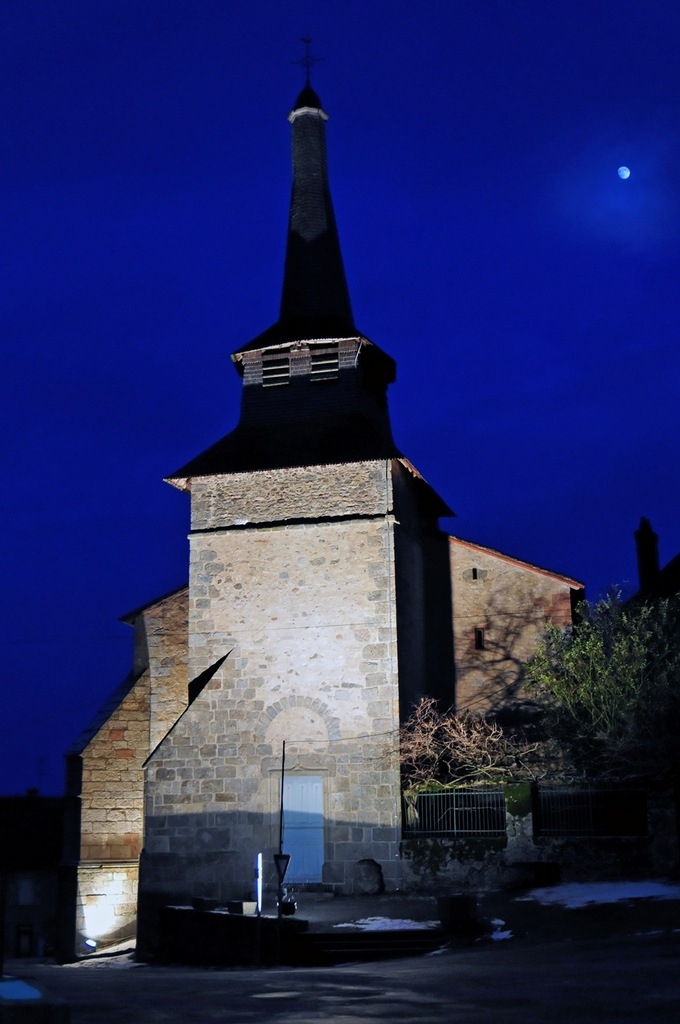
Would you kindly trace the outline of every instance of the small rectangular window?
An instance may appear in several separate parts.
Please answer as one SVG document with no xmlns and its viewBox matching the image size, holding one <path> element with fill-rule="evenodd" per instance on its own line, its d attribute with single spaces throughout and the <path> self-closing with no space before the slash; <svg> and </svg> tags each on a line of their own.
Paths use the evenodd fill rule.
<svg viewBox="0 0 680 1024">
<path fill-rule="evenodd" d="M 485 649 L 485 632 L 483 628 L 474 628 L 474 644 L 475 650 L 481 650 Z"/>
<path fill-rule="evenodd" d="M 29 876 L 19 876 L 17 883 L 17 906 L 29 906 L 36 903 L 36 896 L 35 892 L 34 879 Z"/>
<path fill-rule="evenodd" d="M 472 575 L 472 580 L 477 580 L 478 578 L 478 569 L 474 566 L 471 571 Z"/>
</svg>

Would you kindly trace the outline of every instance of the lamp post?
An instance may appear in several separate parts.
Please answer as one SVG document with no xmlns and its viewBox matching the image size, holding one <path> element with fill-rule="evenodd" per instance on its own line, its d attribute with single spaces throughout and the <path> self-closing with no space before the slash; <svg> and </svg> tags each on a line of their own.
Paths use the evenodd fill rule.
<svg viewBox="0 0 680 1024">
<path fill-rule="evenodd" d="M 274 854 L 274 861 L 278 879 L 277 896 L 277 915 L 279 919 L 282 917 L 282 903 L 284 895 L 284 881 L 290 860 L 290 855 L 283 853 L 283 837 L 284 803 L 285 765 L 285 739 L 282 743 L 281 779 L 280 794 L 279 821 L 279 840 L 278 853 Z"/>
</svg>

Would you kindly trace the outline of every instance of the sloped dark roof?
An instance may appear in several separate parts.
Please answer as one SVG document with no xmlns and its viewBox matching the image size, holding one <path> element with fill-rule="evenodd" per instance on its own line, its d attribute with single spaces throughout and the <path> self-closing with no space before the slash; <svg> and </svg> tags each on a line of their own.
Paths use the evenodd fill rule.
<svg viewBox="0 0 680 1024">
<path fill-rule="evenodd" d="M 241 346 L 232 353 L 233 361 L 241 353 L 279 345 L 291 344 L 298 341 L 309 341 L 327 339 L 341 339 L 361 336 L 365 338 L 351 323 L 351 319 L 330 315 L 314 315 L 282 318 L 245 345 Z"/>
<path fill-rule="evenodd" d="M 66 756 L 78 755 L 82 753 L 93 738 L 107 721 L 148 669 L 137 672 L 133 671 L 125 679 L 110 695 L 100 707 L 86 727 L 66 752 Z"/>
<path fill-rule="evenodd" d="M 270 424 L 239 426 L 198 456 L 169 476 L 169 480 L 222 473 L 231 473 L 398 458 L 402 455 L 393 443 L 370 419 L 352 413 L 316 419 L 312 424 L 306 420 L 285 424 L 274 430 Z"/>
<path fill-rule="evenodd" d="M 449 535 L 449 541 L 455 544 L 489 554 L 508 562 L 560 581 L 567 584 L 571 589 L 584 591 L 586 586 L 583 582 L 542 566 L 518 558 L 496 549 L 453 535 Z"/>
<path fill-rule="evenodd" d="M 659 571 L 656 587 L 656 596 L 667 598 L 673 597 L 680 593 L 680 554 L 678 554 Z"/>
<path fill-rule="evenodd" d="M 188 591 L 188 582 L 160 596 L 150 600 L 139 606 L 127 612 L 120 617 L 119 621 L 129 625 L 133 625 L 135 620 L 143 611 L 165 602 L 171 598 L 184 592 Z"/>
</svg>

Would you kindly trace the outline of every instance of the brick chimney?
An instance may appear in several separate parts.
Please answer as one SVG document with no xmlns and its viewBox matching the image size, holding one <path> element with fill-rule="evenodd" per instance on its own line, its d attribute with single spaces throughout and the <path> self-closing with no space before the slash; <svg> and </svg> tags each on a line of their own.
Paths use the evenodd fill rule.
<svg viewBox="0 0 680 1024">
<path fill-rule="evenodd" d="M 659 572 L 658 536 L 652 528 L 649 519 L 642 517 L 638 528 L 634 534 L 636 545 L 639 582 L 639 593 L 644 596 L 653 594 L 657 588 Z"/>
</svg>

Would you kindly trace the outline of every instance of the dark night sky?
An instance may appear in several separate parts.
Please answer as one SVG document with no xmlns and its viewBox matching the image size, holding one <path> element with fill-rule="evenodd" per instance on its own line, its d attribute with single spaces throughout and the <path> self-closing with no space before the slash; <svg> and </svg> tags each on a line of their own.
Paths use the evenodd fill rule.
<svg viewBox="0 0 680 1024">
<path fill-rule="evenodd" d="M 632 533 L 644 513 L 659 532 L 662 563 L 678 552 L 680 189 L 680 5 L 674 0 L 352 0 L 1 0 L 0 21 L 2 92 L 0 139 L 1 336 L 5 363 L 2 634 L 4 724 L 0 764 L 2 792 L 62 789 L 62 753 L 130 667 L 132 634 L 118 616 L 187 580 L 188 500 L 161 480 L 236 424 L 240 384 L 227 355 L 272 323 L 278 314 L 290 181 L 288 112 L 303 82 L 299 37 L 309 33 L 322 60 L 312 72 L 327 113 L 331 185 L 357 326 L 399 362 L 390 402 L 397 443 L 457 513 L 452 532 L 583 580 L 592 599 L 614 582 L 633 588 L 636 578 Z"/>
</svg>

